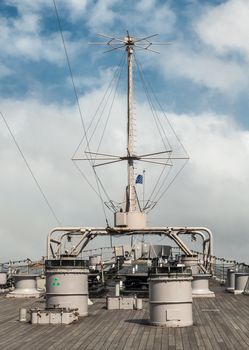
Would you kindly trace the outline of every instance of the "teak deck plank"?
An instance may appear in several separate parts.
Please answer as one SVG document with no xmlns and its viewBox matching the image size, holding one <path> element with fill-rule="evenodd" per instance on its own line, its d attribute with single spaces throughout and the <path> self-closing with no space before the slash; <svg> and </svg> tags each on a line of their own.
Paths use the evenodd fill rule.
<svg viewBox="0 0 249 350">
<path fill-rule="evenodd" d="M 18 321 L 19 307 L 31 308 L 37 307 L 44 308 L 44 300 L 26 299 L 8 299 L 0 294 L 0 350 L 39 350 L 46 349 L 75 350 L 79 349 L 90 350 L 111 350 L 116 349 L 131 350 L 218 350 L 249 349 L 249 295 L 234 295 L 224 292 L 221 288 L 217 288 L 216 298 L 195 298 L 193 304 L 194 326 L 182 328 L 168 328 L 151 326 L 147 321 L 149 317 L 148 300 L 144 299 L 143 310 L 105 310 L 105 299 L 95 299 L 93 305 L 89 307 L 89 316 L 81 319 L 72 325 L 32 325 L 28 323 L 22 323 Z"/>
</svg>

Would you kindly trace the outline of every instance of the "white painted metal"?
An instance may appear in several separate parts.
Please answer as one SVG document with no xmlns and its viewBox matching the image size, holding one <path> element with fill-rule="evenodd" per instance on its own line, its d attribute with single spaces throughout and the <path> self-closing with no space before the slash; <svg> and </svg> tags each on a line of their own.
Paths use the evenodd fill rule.
<svg viewBox="0 0 249 350">
<path fill-rule="evenodd" d="M 7 281 L 7 274 L 4 272 L 0 272 L 0 286 L 2 286 L 6 285 Z"/>
<path fill-rule="evenodd" d="M 192 277 L 176 275 L 167 277 L 158 275 L 154 275 L 149 280 L 149 292 L 150 314 L 150 323 L 157 326 L 180 327 L 190 326 L 193 325 L 192 298 L 192 290 L 191 285 Z"/>
<path fill-rule="evenodd" d="M 48 259 L 59 257 L 62 249 L 64 240 L 68 235 L 72 236 L 73 235 L 79 239 L 79 243 L 73 248 L 69 252 L 70 255 L 78 256 L 83 249 L 93 237 L 100 236 L 114 235 L 123 233 L 127 235 L 133 234 L 140 235 L 153 234 L 168 237 L 172 239 L 187 256 L 192 256 L 192 252 L 180 238 L 179 235 L 192 235 L 196 232 L 197 233 L 201 232 L 207 234 L 208 237 L 205 240 L 205 245 L 207 253 L 204 258 L 203 265 L 208 271 L 212 271 L 213 267 L 213 236 L 211 230 L 205 227 L 142 227 L 134 229 L 130 227 L 108 227 L 104 228 L 90 227 L 56 227 L 48 234 L 47 243 L 47 255 Z M 60 237 L 58 238 L 54 238 L 55 234 Z"/>
<path fill-rule="evenodd" d="M 134 137 L 133 132 L 134 134 L 133 119 L 133 110 L 132 106 L 133 102 L 132 100 L 133 96 L 132 71 L 132 61 L 133 49 L 129 44 L 126 49 L 127 49 L 128 65 L 128 93 L 127 95 L 128 99 L 127 103 L 128 107 L 127 114 L 127 153 L 127 157 L 130 157 L 134 155 Z M 136 211 L 136 199 L 135 195 L 134 172 L 134 163 L 133 159 L 128 159 L 128 199 L 126 205 L 126 212 L 132 212 Z"/>
<path fill-rule="evenodd" d="M 132 212 L 124 212 L 120 213 L 120 212 L 115 213 L 114 217 L 115 227 L 126 227 L 134 229 L 147 227 L 147 217 L 146 213 L 138 211 L 134 211 Z"/>
<path fill-rule="evenodd" d="M 31 323 L 34 324 L 70 324 L 78 320 L 78 312 L 74 310 L 62 309 L 38 310 L 40 309 L 32 309 L 30 310 L 31 316 Z"/>
<path fill-rule="evenodd" d="M 191 256 L 182 256 L 181 258 L 181 262 L 187 267 L 191 268 L 192 274 L 197 274 L 201 271 L 200 270 L 198 266 L 198 257 L 197 255 L 193 255 Z"/>
<path fill-rule="evenodd" d="M 138 310 L 142 309 L 142 299 L 140 299 L 132 297 L 126 296 L 128 297 L 120 296 L 116 296 L 114 297 L 107 297 L 106 302 L 106 308 L 109 310 L 129 310 L 134 309 Z"/>
<path fill-rule="evenodd" d="M 114 215 L 114 226 L 117 227 L 126 227 L 127 225 L 127 213 L 123 212 L 116 212 Z"/>
<path fill-rule="evenodd" d="M 249 273 L 240 272 L 236 272 L 234 276 L 235 276 L 235 285 L 234 294 L 242 294 L 244 291 L 246 287 L 248 281 Z"/>
<path fill-rule="evenodd" d="M 37 289 L 41 291 L 45 291 L 45 289 L 46 279 L 44 275 L 40 275 L 42 276 L 37 276 L 37 280 L 36 278 L 37 284 Z"/>
<path fill-rule="evenodd" d="M 195 274 L 193 275 L 192 286 L 192 296 L 195 297 L 215 297 L 215 293 L 209 290 L 209 281 L 211 277 L 211 274 L 205 274 L 201 273 L 199 274 Z"/>
<path fill-rule="evenodd" d="M 25 308 L 20 308 L 19 311 L 19 321 L 22 322 L 27 322 L 27 309 Z"/>
<path fill-rule="evenodd" d="M 37 289 L 37 283 L 36 279 L 38 275 L 34 275 L 28 274 L 26 275 L 22 274 L 18 274 L 20 275 L 15 275 L 13 276 L 15 288 L 14 291 L 11 292 L 7 294 L 7 297 L 20 298 L 38 298 L 42 295 L 41 294 Z"/>
<path fill-rule="evenodd" d="M 226 284 L 227 286 L 226 291 L 231 292 L 233 292 L 235 288 L 235 275 L 236 271 L 231 269 L 228 269 L 227 272 L 227 280 Z"/>
<path fill-rule="evenodd" d="M 52 308 L 54 307 L 75 309 L 77 308 L 80 316 L 88 316 L 88 270 L 83 268 L 77 267 L 52 267 L 47 267 L 46 272 L 46 308 Z"/>
<path fill-rule="evenodd" d="M 120 284 L 121 283 L 117 282 L 115 284 L 115 296 L 118 297 L 120 296 Z"/>
<path fill-rule="evenodd" d="M 135 298 L 135 309 L 138 310 L 142 310 L 143 306 L 143 302 L 141 298 Z"/>
</svg>

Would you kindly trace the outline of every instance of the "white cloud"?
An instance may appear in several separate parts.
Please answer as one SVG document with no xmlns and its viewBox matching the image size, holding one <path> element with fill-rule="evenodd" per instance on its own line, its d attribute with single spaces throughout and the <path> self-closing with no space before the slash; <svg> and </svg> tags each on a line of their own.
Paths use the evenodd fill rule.
<svg viewBox="0 0 249 350">
<path fill-rule="evenodd" d="M 240 257 L 246 260 L 247 254 L 245 228 L 249 224 L 247 210 L 249 205 L 248 184 L 249 162 L 249 132 L 240 129 L 232 119 L 226 116 L 205 113 L 201 115 L 169 115 L 171 121 L 191 156 L 190 163 L 156 209 L 150 215 L 150 223 L 160 225 L 201 225 L 210 227 L 214 231 L 216 253 L 220 255 L 236 257 L 236 249 L 240 249 Z M 2 109 L 33 170 L 46 193 L 58 216 L 65 225 L 105 225 L 102 209 L 99 201 L 79 175 L 72 165 L 70 158 L 82 134 L 77 108 L 64 105 L 46 104 L 30 99 L 21 101 L 1 100 Z M 0 208 L 1 216 L 1 235 L 5 237 L 5 250 L 2 254 L 2 259 L 19 256 L 30 256 L 34 258 L 45 254 L 45 242 L 47 233 L 52 226 L 56 225 L 6 130 L 3 123 L 1 129 L 0 160 L 2 164 L 0 188 L 1 194 Z M 80 98 L 84 114 L 90 114 L 103 92 L 103 88 Z M 105 170 L 112 182 L 117 199 L 123 200 L 124 188 L 120 188 L 120 174 L 112 168 Z M 114 124 L 113 141 L 111 145 L 115 154 L 121 133 L 115 130 L 119 123 L 117 119 Z M 121 97 L 117 102 L 114 112 L 115 117 L 125 102 Z M 140 115 L 138 110 L 142 108 L 142 116 L 147 119 L 149 114 L 144 110 L 144 106 L 137 105 L 137 119 Z M 150 137 L 150 148 L 155 149 L 154 140 Z M 151 173 L 147 172 L 147 186 L 149 186 Z M 245 243 L 241 249 L 241 240 Z M 13 248 L 13 241 L 18 248 Z"/>
<path fill-rule="evenodd" d="M 89 27 L 90 27 L 92 31 L 104 30 L 106 33 L 106 29 L 111 27 L 113 24 L 114 20 L 118 18 L 119 17 L 117 12 L 113 11 L 112 6 L 114 6 L 117 2 L 117 0 L 103 0 L 105 1 L 98 0 L 95 5 L 92 6 L 90 11 L 89 16 L 87 23 Z"/>
<path fill-rule="evenodd" d="M 86 11 L 87 11 L 92 2 L 88 0 L 66 0 L 68 1 L 61 0 L 57 0 L 56 3 L 57 9 L 60 17 L 65 16 L 72 22 L 79 21 L 83 20 L 87 15 Z M 52 3 L 52 11 L 54 11 L 54 6 Z"/>
<path fill-rule="evenodd" d="M 16 57 L 34 61 L 45 60 L 59 65 L 65 62 L 62 43 L 60 34 L 51 32 L 50 34 L 46 35 L 42 33 L 43 29 L 42 16 L 41 10 L 48 6 L 48 3 L 42 1 L 34 2 L 25 1 L 21 3 L 14 1 L 10 1 L 9 3 L 17 6 L 19 15 L 16 17 L 12 17 L 6 18 L 0 17 L 0 29 L 1 33 L 0 40 L 0 46 L 4 48 L 0 55 L 6 60 L 6 57 Z M 71 59 L 77 53 L 80 47 L 78 43 L 72 40 L 70 35 L 68 32 L 64 32 L 64 36 L 67 42 L 67 46 Z"/>
<path fill-rule="evenodd" d="M 114 34 L 119 35 L 125 34 L 125 30 L 129 30 L 132 35 L 142 35 L 144 36 L 159 33 L 162 35 L 171 32 L 174 26 L 176 18 L 174 13 L 170 8 L 168 4 L 161 4 L 157 1 L 154 0 L 140 1 L 134 3 L 125 1 L 121 2 L 110 0 L 98 0 L 94 5 L 89 3 L 87 19 L 87 24 L 91 31 L 94 32 L 99 31 L 107 34 L 114 35 Z"/>
<path fill-rule="evenodd" d="M 218 255 L 237 257 L 240 248 L 240 258 L 249 259 L 246 244 L 241 247 L 241 242 L 247 243 L 245 228 L 249 223 L 247 211 L 249 204 L 249 196 L 247 192 L 249 167 L 249 133 L 245 130 L 241 130 L 231 117 L 213 114 L 204 113 L 200 115 L 169 115 L 176 129 L 191 156 L 191 161 L 158 208 L 151 214 L 151 222 L 163 225 L 201 225 L 210 226 L 215 235 L 215 249 Z M 82 134 L 77 108 L 66 104 L 45 104 L 35 99 L 22 99 L 18 101 L 1 99 L 1 108 L 9 122 L 32 168 L 63 224 L 68 225 L 105 225 L 101 206 L 98 199 L 81 179 L 71 163 L 70 158 Z M 0 232 L 1 239 L 5 241 L 5 249 L 0 259 L 31 256 L 37 258 L 45 254 L 45 244 L 47 232 L 55 223 L 24 165 L 5 128 L 2 123 L 0 142 L 1 177 L 0 186 L 1 195 L 0 206 L 1 217 Z M 211 22 L 205 22 L 204 16 L 198 24 L 198 33 L 205 44 L 212 45 L 216 51 L 209 50 L 201 45 L 199 53 L 183 44 L 174 44 L 166 49 L 161 55 L 161 69 L 165 74 L 190 79 L 197 84 L 230 95 L 234 95 L 248 88 L 249 77 L 245 66 L 220 55 L 237 49 L 247 56 L 246 29 L 240 44 L 229 46 L 228 38 L 218 34 L 225 32 L 219 29 L 217 37 L 207 30 Z M 135 2 L 135 11 L 124 14 L 117 8 L 118 2 L 109 0 L 93 2 L 71 0 L 66 2 L 57 2 L 59 11 L 67 9 L 69 18 L 73 21 L 85 18 L 87 9 L 88 23 L 90 30 L 99 29 L 105 31 L 130 28 L 138 34 L 170 33 L 175 24 L 175 15 L 166 4 L 160 4 L 153 0 Z M 8 0 L 8 3 L 18 6 L 19 17 L 12 19 L 1 18 L 0 26 L 1 31 L 0 44 L 6 57 L 20 57 L 36 61 L 43 59 L 57 63 L 64 58 L 61 40 L 57 34 L 42 36 L 41 20 L 42 12 L 48 5 L 52 12 L 51 1 Z M 83 82 L 76 79 L 76 84 L 91 86 L 92 92 L 80 98 L 84 116 L 92 116 L 96 105 L 104 91 L 103 82 L 108 81 L 105 74 L 96 81 Z M 226 3 L 206 10 L 207 21 L 211 21 L 211 13 L 216 10 L 214 17 L 217 26 L 227 26 L 228 20 L 217 12 L 223 9 L 225 15 L 229 4 L 238 8 L 247 4 L 241 0 Z M 114 141 L 107 139 L 105 144 L 115 153 L 119 150 L 125 138 L 118 129 L 119 123 L 116 118 L 112 124 Z M 123 199 L 123 189 L 117 190 L 121 178 L 125 181 L 125 169 L 120 173 L 110 168 L 107 172 L 118 201 Z M 120 96 L 114 108 L 114 117 L 122 116 L 125 130 L 126 101 L 124 96 Z M 145 118 L 143 125 L 147 125 L 148 112 L 144 105 L 136 104 L 137 118 L 141 116 Z M 65 33 L 71 57 L 78 49 L 78 43 L 70 43 L 69 33 Z M 157 138 L 150 138 L 143 131 L 143 141 L 149 139 L 151 148 L 156 146 Z M 12 73 L 6 65 L 0 65 L 0 76 Z M 235 27 L 237 35 L 241 31 Z M 101 88 L 93 90 L 97 84 Z"/>
<path fill-rule="evenodd" d="M 196 31 L 203 42 L 211 46 L 220 54 L 226 54 L 232 52 L 237 52 L 249 59 L 249 4 L 248 0 L 230 0 L 215 6 L 206 7 L 200 19 L 195 24 Z"/>
<path fill-rule="evenodd" d="M 159 2 L 153 0 L 149 0 L 145 1 L 142 0 L 137 3 L 136 8 L 137 11 L 135 15 L 138 18 L 134 18 L 141 35 L 146 34 L 153 34 L 158 33 L 156 34 L 164 35 L 170 33 L 174 27 L 176 21 L 176 17 L 174 13 L 170 8 L 170 7 L 167 3 L 163 4 L 159 4 Z"/>
<path fill-rule="evenodd" d="M 236 96 L 249 87 L 249 74 L 244 67 L 235 62 L 222 59 L 209 52 L 209 51 L 202 48 L 200 52 L 196 52 L 184 45 L 178 44 L 174 44 L 163 51 L 160 57 L 161 66 L 167 78 L 168 75 L 186 78 L 201 86 L 205 86 L 211 89 L 216 89 L 222 93 Z"/>
<path fill-rule="evenodd" d="M 190 162 L 180 177 L 171 188 L 155 213 L 153 223 L 168 225 L 205 226 L 211 228 L 214 234 L 214 243 L 215 253 L 220 256 L 248 261 L 247 249 L 249 241 L 246 229 L 249 222 L 247 210 L 249 203 L 248 189 L 249 157 L 249 132 L 238 127 L 232 119 L 226 116 L 205 113 L 201 115 L 170 115 L 171 119 L 176 130 L 190 154 Z"/>
</svg>

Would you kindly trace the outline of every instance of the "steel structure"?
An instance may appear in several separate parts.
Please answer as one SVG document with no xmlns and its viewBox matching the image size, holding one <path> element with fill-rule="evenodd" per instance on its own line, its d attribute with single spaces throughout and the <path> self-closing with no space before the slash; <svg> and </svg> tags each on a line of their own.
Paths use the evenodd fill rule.
<svg viewBox="0 0 249 350">
<path fill-rule="evenodd" d="M 140 205 L 136 194 L 134 172 L 134 161 L 142 161 L 154 164 L 161 164 L 168 167 L 170 159 L 189 159 L 187 158 L 172 158 L 172 149 L 166 149 L 154 153 L 139 155 L 135 154 L 134 149 L 133 101 L 133 78 L 132 69 L 134 49 L 158 52 L 151 49 L 153 44 L 149 39 L 157 35 L 157 34 L 142 38 L 131 37 L 127 31 L 127 35 L 123 38 L 116 38 L 100 34 L 101 37 L 107 38 L 107 42 L 91 43 L 99 45 L 108 45 L 110 48 L 106 52 L 122 49 L 125 49 L 127 53 L 127 151 L 126 155 L 114 155 L 96 152 L 91 152 L 89 148 L 85 153 L 87 158 L 79 158 L 73 160 L 89 160 L 89 157 L 94 157 L 94 162 L 93 167 L 96 167 L 123 161 L 127 161 L 127 181 L 125 210 L 116 211 L 114 214 L 114 226 L 98 228 L 94 227 L 59 227 L 55 228 L 49 233 L 47 243 L 47 259 L 57 259 L 62 256 L 77 257 L 82 252 L 89 242 L 97 236 L 138 235 L 158 235 L 168 237 L 174 241 L 180 248 L 186 256 L 192 256 L 193 252 L 187 246 L 179 236 L 182 235 L 200 236 L 203 241 L 203 262 L 199 263 L 203 272 L 212 271 L 213 241 L 212 231 L 204 227 L 148 227 L 146 215 L 144 208 Z M 74 245 L 65 250 L 65 242 L 72 240 L 73 237 Z M 156 43 L 156 45 L 164 45 L 170 43 Z"/>
<path fill-rule="evenodd" d="M 58 227 L 51 230 L 47 238 L 47 259 L 59 259 L 61 256 L 76 257 L 80 255 L 89 242 L 98 236 L 116 236 L 125 234 L 128 235 L 155 235 L 168 237 L 174 241 L 184 253 L 187 256 L 193 256 L 193 252 L 187 246 L 179 236 L 182 235 L 188 235 L 192 236 L 197 234 L 203 236 L 203 252 L 205 249 L 205 254 L 203 254 L 203 260 L 199 264 L 204 273 L 208 271 L 212 272 L 213 268 L 213 234 L 208 228 L 202 227 L 149 227 L 138 229 L 123 227 L 104 227 L 100 228 L 88 227 Z M 67 243 L 71 243 L 72 239 L 75 244 L 66 250 Z"/>
</svg>

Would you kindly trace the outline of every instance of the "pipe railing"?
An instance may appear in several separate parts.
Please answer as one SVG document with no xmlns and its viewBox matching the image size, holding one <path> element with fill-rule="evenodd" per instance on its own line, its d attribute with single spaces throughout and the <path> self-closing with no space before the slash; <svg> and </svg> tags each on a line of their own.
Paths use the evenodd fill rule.
<svg viewBox="0 0 249 350">
<path fill-rule="evenodd" d="M 249 272 L 249 266 L 248 264 L 239 262 L 235 260 L 227 259 L 214 256 L 211 256 L 213 267 L 213 277 L 217 280 L 222 283 L 222 284 L 226 282 L 228 269 L 231 269 L 236 271 L 237 272 Z M 194 253 L 198 255 L 199 259 L 202 259 L 203 255 L 203 253 L 197 251 L 193 251 Z"/>
</svg>

